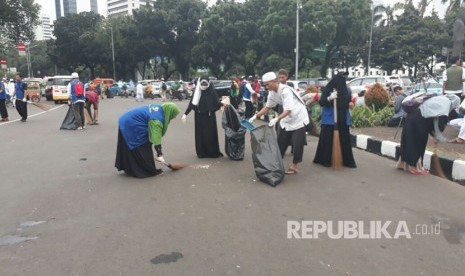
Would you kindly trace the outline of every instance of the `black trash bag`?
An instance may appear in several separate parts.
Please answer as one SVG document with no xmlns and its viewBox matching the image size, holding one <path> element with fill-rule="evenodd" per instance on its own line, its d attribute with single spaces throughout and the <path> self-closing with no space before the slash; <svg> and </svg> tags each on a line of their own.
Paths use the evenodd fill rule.
<svg viewBox="0 0 465 276">
<path fill-rule="evenodd" d="M 258 127 L 251 132 L 252 157 L 256 176 L 262 181 L 274 187 L 278 185 L 284 178 L 285 174 L 284 166 L 274 129 L 265 125 Z"/>
<path fill-rule="evenodd" d="M 240 125 L 240 117 L 239 115 L 233 106 L 230 105 L 225 108 L 222 119 L 222 126 L 225 131 L 225 151 L 228 157 L 232 160 L 243 160 L 244 156 L 245 144 L 245 139 L 246 129 Z"/>
<path fill-rule="evenodd" d="M 64 119 L 60 128 L 60 129 L 69 130 L 76 130 L 77 128 L 76 120 L 71 105 L 69 105 L 68 111 Z"/>
</svg>

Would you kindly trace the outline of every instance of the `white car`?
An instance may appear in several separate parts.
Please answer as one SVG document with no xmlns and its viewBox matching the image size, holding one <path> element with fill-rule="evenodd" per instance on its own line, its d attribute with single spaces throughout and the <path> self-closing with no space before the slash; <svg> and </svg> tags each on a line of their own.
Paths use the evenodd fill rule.
<svg viewBox="0 0 465 276">
<path fill-rule="evenodd" d="M 300 80 L 288 80 L 287 83 L 287 85 L 293 88 L 299 95 L 303 94 L 303 93 L 309 84 L 308 81 Z"/>
<path fill-rule="evenodd" d="M 371 86 L 376 83 L 381 83 L 385 88 L 387 84 L 393 80 L 388 79 L 390 78 L 389 77 L 383 76 L 364 76 L 366 77 L 362 77 L 356 78 L 348 82 L 347 85 L 351 90 L 352 94 L 357 94 L 361 92 L 362 91 L 367 91 L 367 89 Z"/>
<path fill-rule="evenodd" d="M 154 96 L 161 97 L 161 92 L 160 94 L 162 82 L 157 80 L 152 80 L 148 79 L 150 80 L 142 80 L 137 82 L 140 83 L 143 85 L 144 92 L 148 83 L 151 83 L 153 89 L 152 92 Z"/>
</svg>

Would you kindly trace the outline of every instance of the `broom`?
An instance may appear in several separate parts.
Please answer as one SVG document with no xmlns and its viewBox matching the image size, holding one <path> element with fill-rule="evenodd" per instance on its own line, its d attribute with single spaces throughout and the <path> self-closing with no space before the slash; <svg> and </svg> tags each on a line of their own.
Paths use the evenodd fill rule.
<svg viewBox="0 0 465 276">
<path fill-rule="evenodd" d="M 333 99 L 334 109 L 334 131 L 333 135 L 332 156 L 332 168 L 336 170 L 339 170 L 342 166 L 342 155 L 338 128 L 337 111 L 337 99 Z"/>
<path fill-rule="evenodd" d="M 87 124 L 88 125 L 92 123 L 93 121 L 90 114 L 89 115 L 89 110 L 88 112 L 87 108 L 84 108 L 84 110 L 85 124 Z"/>
<path fill-rule="evenodd" d="M 439 177 L 447 179 L 447 178 L 441 166 L 439 158 L 437 154 L 437 143 L 434 148 L 433 155 L 432 153 L 431 160 L 431 164 L 430 168 L 431 174 L 432 174 Z"/>
<path fill-rule="evenodd" d="M 169 168 L 174 171 L 180 170 L 186 167 L 186 165 L 185 164 L 177 163 L 169 163 L 160 161 L 155 159 L 157 161 L 163 164 Z"/>
<path fill-rule="evenodd" d="M 30 100 L 25 102 L 33 105 L 44 111 L 49 111 L 51 108 L 51 106 L 46 104 L 35 102 L 31 102 Z M 10 101 L 14 102 L 17 98 L 15 97 L 10 99 L 12 100 Z"/>
</svg>

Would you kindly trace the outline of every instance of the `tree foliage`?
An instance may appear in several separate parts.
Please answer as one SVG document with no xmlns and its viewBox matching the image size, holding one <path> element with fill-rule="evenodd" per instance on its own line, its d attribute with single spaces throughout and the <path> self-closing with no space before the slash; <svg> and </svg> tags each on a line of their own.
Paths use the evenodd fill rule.
<svg viewBox="0 0 465 276">
<path fill-rule="evenodd" d="M 32 0 L 2 0 L 0 3 L 0 37 L 6 38 L 10 42 L 16 45 L 18 42 L 25 41 L 31 41 L 34 37 L 34 28 L 38 22 L 40 6 Z"/>
<path fill-rule="evenodd" d="M 89 71 L 89 75 L 112 76 L 113 68 L 111 37 L 112 32 L 115 57 L 115 74 L 117 79 L 135 79 L 134 70 L 144 77 L 166 78 L 179 76 L 185 79 L 192 78 L 197 69 L 206 69 L 217 78 L 226 78 L 244 75 L 259 75 L 267 71 L 285 68 L 294 76 L 296 39 L 296 12 L 299 7 L 299 77 L 309 77 L 309 72 L 318 72 L 325 77 L 329 68 L 342 68 L 346 69 L 368 63 L 369 41 L 372 18 L 371 0 L 249 0 L 245 1 L 221 0 L 208 8 L 203 0 L 159 0 L 136 11 L 132 15 L 106 18 L 90 13 L 83 13 L 60 18 L 55 23 L 55 40 L 47 42 L 47 52 L 52 64 L 71 72 L 78 69 Z M 450 45 L 451 27 L 459 12 L 450 12 L 443 21 L 435 14 L 425 15 L 430 0 L 419 1 L 408 1 L 390 6 L 378 6 L 373 9 L 374 21 L 371 49 L 370 67 L 377 67 L 389 72 L 411 67 L 410 75 L 415 75 L 417 71 L 424 70 L 432 71 L 434 62 L 445 60 L 440 54 L 442 48 Z"/>
</svg>

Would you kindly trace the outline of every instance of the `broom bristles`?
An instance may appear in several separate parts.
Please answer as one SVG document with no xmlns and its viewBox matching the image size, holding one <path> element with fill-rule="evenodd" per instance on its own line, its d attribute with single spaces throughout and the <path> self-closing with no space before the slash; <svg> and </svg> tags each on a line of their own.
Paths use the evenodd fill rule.
<svg viewBox="0 0 465 276">
<path fill-rule="evenodd" d="M 85 107 L 84 110 L 85 123 L 88 124 L 92 123 L 92 119 L 87 109 Z"/>
<path fill-rule="evenodd" d="M 435 152 L 431 157 L 431 173 L 436 176 L 443 178 L 447 178 L 442 168 L 438 155 Z"/>
<path fill-rule="evenodd" d="M 173 170 L 178 170 L 182 169 L 186 167 L 186 165 L 181 163 L 172 163 L 171 165 L 170 163 L 168 167 L 172 169 Z"/>
<path fill-rule="evenodd" d="M 333 134 L 332 156 L 332 168 L 336 170 L 337 170 L 341 169 L 342 165 L 342 155 L 340 143 L 339 133 L 336 129 Z"/>
<path fill-rule="evenodd" d="M 46 104 L 40 103 L 31 102 L 31 104 L 43 110 L 43 111 L 47 111 L 51 109 L 51 107 L 50 106 Z"/>
</svg>

